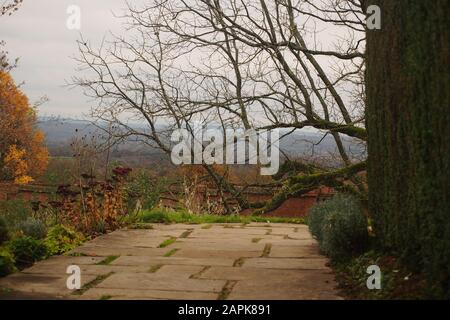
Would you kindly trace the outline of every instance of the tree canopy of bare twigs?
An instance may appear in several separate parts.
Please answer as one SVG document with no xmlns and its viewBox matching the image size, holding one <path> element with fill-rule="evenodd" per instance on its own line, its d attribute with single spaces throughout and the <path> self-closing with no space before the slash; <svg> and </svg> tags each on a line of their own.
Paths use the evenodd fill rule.
<svg viewBox="0 0 450 320">
<path fill-rule="evenodd" d="M 365 162 L 354 161 L 345 148 L 342 139 L 344 135 L 364 143 L 367 137 L 364 125 L 364 89 L 365 17 L 362 0 L 227 0 L 152 0 L 140 7 L 130 4 L 124 17 L 127 28 L 123 34 L 104 41 L 100 48 L 94 48 L 85 40 L 80 41 L 80 65 L 88 76 L 74 79 L 75 83 L 85 88 L 87 94 L 97 99 L 98 103 L 91 113 L 97 120 L 115 123 L 117 139 L 135 135 L 143 142 L 170 152 L 168 135 L 172 129 L 181 127 L 193 121 L 254 129 L 296 129 L 313 128 L 333 136 L 343 168 L 336 171 L 324 171 L 314 174 L 298 174 L 282 182 L 283 187 L 270 203 L 261 204 L 260 212 L 265 212 L 275 207 L 286 198 L 307 192 L 321 184 L 365 193 L 365 187 L 356 175 L 365 169 Z M 237 191 L 216 175 L 217 184 L 239 195 Z M 132 124 L 137 122 L 145 122 L 145 129 Z M 244 207 L 249 205 L 241 199 L 240 205 Z"/>
<path fill-rule="evenodd" d="M 6 1 L 2 1 L 2 3 L 0 7 L 0 16 L 8 14 L 9 15 L 18 10 L 19 6 L 22 4 L 23 0 L 4 0 Z"/>
<path fill-rule="evenodd" d="M 11 15 L 16 11 L 17 11 L 23 0 L 15 0 L 11 1 L 7 0 L 9 1 L 3 1 L 1 5 L 0 6 L 0 16 Z M 11 69 L 15 67 L 15 63 L 11 63 L 8 59 L 7 55 L 9 53 L 2 48 L 6 45 L 4 41 L 0 39 L 0 71 L 10 71 Z"/>
</svg>

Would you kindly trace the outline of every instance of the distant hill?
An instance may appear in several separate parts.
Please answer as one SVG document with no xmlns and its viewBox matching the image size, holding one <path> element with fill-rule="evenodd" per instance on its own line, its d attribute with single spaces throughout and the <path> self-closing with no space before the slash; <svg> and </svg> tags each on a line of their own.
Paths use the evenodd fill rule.
<svg viewBox="0 0 450 320">
<path fill-rule="evenodd" d="M 100 134 L 101 130 L 89 122 L 84 120 L 39 118 L 38 127 L 46 134 L 46 142 L 52 156 L 71 156 L 70 144 L 74 137 L 86 135 Z M 337 154 L 337 148 L 333 138 L 331 135 L 324 136 L 321 132 L 309 130 L 302 130 L 293 132 L 281 140 L 281 150 L 290 158 L 315 158 L 328 157 L 332 154 Z M 122 154 L 132 155 L 165 157 L 163 152 L 155 148 L 135 142 L 130 139 L 127 143 L 123 143 L 115 147 L 114 153 L 118 158 Z M 365 157 L 366 152 L 364 147 L 359 144 L 353 139 L 347 137 L 343 137 L 344 145 L 350 156 L 360 159 Z M 282 130 L 281 135 L 288 133 L 288 130 Z"/>
</svg>

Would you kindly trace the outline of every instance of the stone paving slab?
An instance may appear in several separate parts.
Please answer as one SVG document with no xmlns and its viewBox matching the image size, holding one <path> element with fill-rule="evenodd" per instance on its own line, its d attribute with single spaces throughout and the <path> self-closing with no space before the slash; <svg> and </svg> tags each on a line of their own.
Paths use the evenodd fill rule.
<svg viewBox="0 0 450 320">
<path fill-rule="evenodd" d="M 191 248 L 193 249 L 186 249 L 177 251 L 173 256 L 175 257 L 192 258 L 206 258 L 210 259 L 215 258 L 238 259 L 242 257 L 258 257 L 263 253 L 260 251 L 254 251 L 256 250 L 249 251 L 239 250 L 235 251 L 229 250 L 215 250 L 212 248 L 209 250 L 198 250 Z"/>
<path fill-rule="evenodd" d="M 263 235 L 267 233 L 267 230 L 262 228 L 227 228 L 218 226 L 207 229 L 197 229 L 192 232 L 191 237 L 196 237 L 198 233 L 200 237 L 211 237 L 215 238 L 219 235 L 222 236 L 233 235 L 231 236 L 241 235 L 246 237 L 256 235 Z"/>
<path fill-rule="evenodd" d="M 319 248 L 317 244 L 307 244 L 302 246 L 284 246 L 278 245 L 272 246 L 268 257 L 273 258 L 323 258 L 323 256 L 319 254 Z"/>
<path fill-rule="evenodd" d="M 10 292 L 10 294 L 0 294 L 0 299 L 16 298 L 33 299 L 39 298 L 46 299 L 177 299 L 211 300 L 220 298 L 235 299 L 340 299 L 335 287 L 334 276 L 327 264 L 327 259 L 320 255 L 317 243 L 312 239 L 306 226 L 293 224 L 252 223 L 248 224 L 203 224 L 199 225 L 181 224 L 151 224 L 152 229 L 123 229 L 90 241 L 72 251 L 70 256 L 53 257 L 21 272 L 0 279 L 0 292 Z M 76 294 L 66 287 L 68 265 L 80 265 L 83 288 Z M 161 248 L 164 241 L 172 238 L 176 240 Z"/>
<path fill-rule="evenodd" d="M 290 232 L 286 234 L 287 238 L 295 240 L 310 240 L 311 238 L 309 232 L 305 232 L 301 231 L 303 232 Z"/>
<path fill-rule="evenodd" d="M 98 263 L 102 261 L 105 257 L 76 256 L 62 255 L 60 256 L 55 256 L 51 257 L 46 260 L 42 261 L 27 269 L 24 271 L 31 271 L 45 266 L 52 267 L 74 265 L 90 265 Z"/>
<path fill-rule="evenodd" d="M 192 241 L 189 239 L 183 239 L 173 244 L 173 246 L 182 250 L 196 250 L 202 251 L 206 250 L 223 251 L 255 251 L 261 253 L 265 246 L 265 244 L 261 243 L 253 243 L 250 241 L 243 241 L 243 239 L 235 239 L 231 241 L 221 241 L 217 240 L 209 242 L 201 241 Z"/>
<path fill-rule="evenodd" d="M 263 268 L 274 269 L 282 269 L 305 270 L 327 270 L 331 271 L 329 267 L 326 266 L 328 260 L 324 258 L 250 258 L 245 260 L 243 267 Z"/>
<path fill-rule="evenodd" d="M 82 275 L 92 275 L 97 276 L 110 273 L 110 272 L 119 273 L 124 272 L 133 273 L 144 273 L 149 271 L 150 267 L 146 265 L 116 266 L 118 265 L 79 265 Z M 34 267 L 24 270 L 23 273 L 30 274 L 50 274 L 59 276 L 63 277 L 67 277 L 67 264 L 59 265 L 44 265 L 36 264 Z"/>
<path fill-rule="evenodd" d="M 162 248 L 141 248 L 133 246 L 100 246 L 87 244 L 76 249 L 71 252 L 73 254 L 82 254 L 90 256 L 98 256 L 102 257 L 113 256 L 149 256 L 147 257 L 156 256 L 161 256 L 169 250 Z"/>
<path fill-rule="evenodd" d="M 17 273 L 0 280 L 0 288 L 6 288 L 11 289 L 17 292 L 36 294 L 49 295 L 54 296 L 54 298 L 62 298 L 70 295 L 73 291 L 68 290 L 66 284 L 67 278 L 66 276 L 62 276 L 50 274 L 35 274 Z M 81 286 L 85 285 L 94 280 L 97 276 L 89 275 L 85 275 L 81 277 Z"/>
<path fill-rule="evenodd" d="M 304 278 L 306 274 L 313 273 L 319 275 L 327 275 L 327 279 L 328 281 L 328 276 L 332 274 L 329 270 L 323 270 L 319 271 L 313 270 L 304 270 L 300 273 L 294 269 L 278 270 L 280 269 L 270 269 L 251 267 L 233 267 L 213 266 L 201 273 L 198 277 L 199 279 L 222 280 L 247 281 L 256 281 L 259 279 L 277 279 L 285 281 L 299 277 Z"/>
<path fill-rule="evenodd" d="M 182 291 L 153 290 L 120 289 L 93 288 L 81 296 L 79 299 L 84 300 L 97 300 L 101 299 L 118 300 L 217 300 L 217 293 L 213 292 L 204 292 Z"/>
<path fill-rule="evenodd" d="M 116 289 L 127 288 L 131 288 L 139 290 L 157 290 L 174 291 L 197 292 L 201 292 L 220 293 L 226 282 L 222 280 L 202 280 L 186 278 L 184 274 L 175 273 L 170 275 L 155 273 L 149 273 L 145 274 L 141 273 L 137 274 L 133 273 L 127 273 L 113 274 L 95 287 L 98 288 Z"/>
<path fill-rule="evenodd" d="M 313 239 L 305 239 L 301 240 L 295 239 L 267 239 L 263 238 L 259 243 L 266 244 L 270 244 L 273 246 L 287 246 L 294 247 L 309 246 L 317 244 L 317 242 Z"/>
<path fill-rule="evenodd" d="M 186 224 L 181 223 L 177 224 L 151 224 L 153 228 L 153 230 L 170 230 L 168 231 L 176 230 L 180 230 L 183 232 L 184 230 L 191 229 L 199 229 L 203 227 L 205 225 L 203 224 Z"/>
<path fill-rule="evenodd" d="M 333 290 L 334 276 L 326 274 L 319 274 L 315 272 L 303 273 L 303 277 L 286 280 L 275 278 L 264 279 L 264 281 L 240 281 L 234 286 L 232 291 L 228 297 L 229 300 L 246 300 L 250 297 L 255 300 L 314 300 L 312 299 L 331 300 L 340 299 L 335 288 Z"/>
<path fill-rule="evenodd" d="M 121 257 L 112 263 L 112 265 L 130 266 L 137 265 L 149 265 L 153 266 L 158 265 L 176 265 L 207 266 L 231 266 L 235 263 L 235 259 L 225 258 L 182 258 L 173 256 L 169 257 L 154 257 L 150 258 L 141 256 L 139 257 L 136 256 L 132 257 Z"/>
</svg>

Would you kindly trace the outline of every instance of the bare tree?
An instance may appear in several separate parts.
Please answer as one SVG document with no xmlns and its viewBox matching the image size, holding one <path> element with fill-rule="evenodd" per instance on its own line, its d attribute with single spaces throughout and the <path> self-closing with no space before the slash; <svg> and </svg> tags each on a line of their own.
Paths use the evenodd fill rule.
<svg viewBox="0 0 450 320">
<path fill-rule="evenodd" d="M 0 71 L 4 71 L 8 72 L 13 68 L 16 66 L 17 60 L 15 62 L 11 63 L 8 59 L 7 54 L 8 56 L 8 52 L 2 48 L 5 46 L 5 42 L 2 40 L 0 40 Z M 0 17 L 6 15 L 11 15 L 16 11 L 17 11 L 23 0 L 15 0 L 11 1 L 9 0 L 7 1 L 3 1 L 1 5 L 0 6 Z"/>
<path fill-rule="evenodd" d="M 8 15 L 12 15 L 13 13 L 13 12 L 17 11 L 20 5 L 22 4 L 23 0 L 4 0 L 3 2 L 2 0 L 2 5 L 0 7 L 0 16 L 8 14 Z"/>
<path fill-rule="evenodd" d="M 338 170 L 321 170 L 313 175 L 300 173 L 276 184 L 281 187 L 273 200 L 260 206 L 259 212 L 266 212 L 281 204 L 285 199 L 310 191 L 321 184 L 365 194 L 365 187 L 357 174 L 365 169 L 365 162 L 355 162 L 344 147 L 342 136 L 350 137 L 364 143 L 367 137 L 364 127 L 364 70 L 365 18 L 362 1 L 348 0 L 324 0 L 320 1 L 298 0 L 154 0 L 142 7 L 130 5 L 125 16 L 128 27 L 124 36 L 115 36 L 96 50 L 83 40 L 80 44 L 80 64 L 89 76 L 75 79 L 75 83 L 85 88 L 87 93 L 99 101 L 92 114 L 96 119 L 113 123 L 120 128 L 117 137 L 136 136 L 141 141 L 170 153 L 169 134 L 175 128 L 182 128 L 193 120 L 249 129 L 292 129 L 288 132 L 311 127 L 333 136 L 343 167 Z M 204 165 L 220 187 L 239 198 L 240 207 L 245 208 L 250 205 L 235 188 L 208 166 Z M 138 130 L 133 121 L 145 121 L 147 128 Z"/>
</svg>

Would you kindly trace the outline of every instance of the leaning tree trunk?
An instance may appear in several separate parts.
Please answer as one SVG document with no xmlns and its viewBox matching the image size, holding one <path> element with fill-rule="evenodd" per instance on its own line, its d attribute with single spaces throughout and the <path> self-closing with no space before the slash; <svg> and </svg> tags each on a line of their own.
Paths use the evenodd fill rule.
<svg viewBox="0 0 450 320">
<path fill-rule="evenodd" d="M 376 233 L 384 246 L 398 253 L 409 265 L 426 274 L 433 293 L 439 295 L 449 295 L 450 289 L 450 110 L 449 58 L 450 0 L 425 0 L 371 0 L 367 3 L 380 6 L 382 13 L 382 30 L 368 31 L 367 42 L 367 120 L 369 161 L 368 159 L 369 203 Z"/>
</svg>

